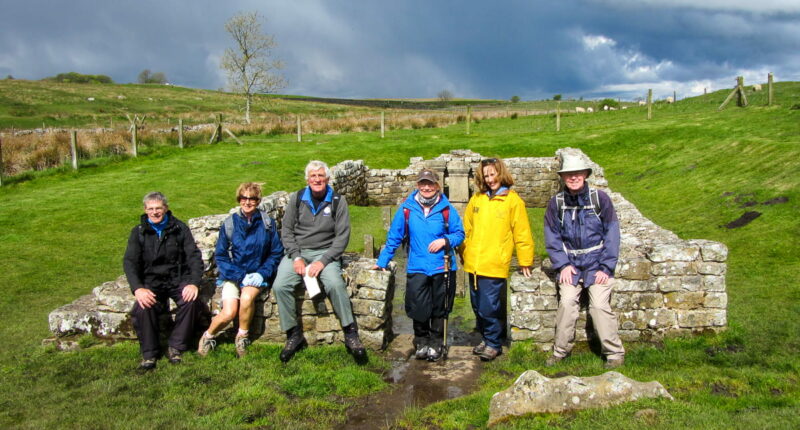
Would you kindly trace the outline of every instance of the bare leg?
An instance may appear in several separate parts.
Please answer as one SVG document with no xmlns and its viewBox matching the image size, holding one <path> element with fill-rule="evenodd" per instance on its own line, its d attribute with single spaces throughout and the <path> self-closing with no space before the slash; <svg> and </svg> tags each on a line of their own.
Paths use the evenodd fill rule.
<svg viewBox="0 0 800 430">
<path fill-rule="evenodd" d="M 254 303 L 261 291 L 259 288 L 246 286 L 241 289 L 241 298 L 239 314 L 239 330 L 248 331 L 255 309 Z"/>
<path fill-rule="evenodd" d="M 214 336 L 218 330 L 225 326 L 235 318 L 239 309 L 239 299 L 225 299 L 223 302 L 223 307 L 220 313 L 213 318 L 207 331 L 208 334 Z"/>
</svg>

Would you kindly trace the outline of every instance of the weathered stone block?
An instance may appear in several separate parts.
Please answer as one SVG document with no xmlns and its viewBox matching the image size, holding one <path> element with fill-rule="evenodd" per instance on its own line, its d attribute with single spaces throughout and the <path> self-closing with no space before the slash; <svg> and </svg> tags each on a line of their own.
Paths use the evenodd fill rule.
<svg viewBox="0 0 800 430">
<path fill-rule="evenodd" d="M 696 309 L 702 307 L 704 302 L 705 296 L 705 292 L 684 292 L 681 291 L 677 292 L 664 293 L 664 306 L 668 308 L 677 309 Z"/>
<path fill-rule="evenodd" d="M 682 328 L 693 328 L 717 326 L 724 326 L 727 322 L 725 310 L 713 309 L 705 309 L 703 310 L 687 310 L 677 312 L 678 326 Z"/>
<path fill-rule="evenodd" d="M 705 294 L 705 299 L 703 303 L 706 308 L 721 308 L 723 309 L 727 307 L 727 294 L 724 292 L 709 292 Z"/>
<path fill-rule="evenodd" d="M 712 262 L 724 262 L 727 260 L 728 252 L 727 246 L 722 243 L 708 240 L 696 239 L 688 241 L 699 246 L 703 261 Z"/>
<path fill-rule="evenodd" d="M 662 308 L 663 309 L 651 309 L 645 310 L 644 319 L 645 317 L 648 329 L 659 330 L 677 326 L 677 316 L 676 311 Z"/>
<path fill-rule="evenodd" d="M 387 335 L 390 334 L 383 330 L 371 331 L 365 330 L 359 332 L 360 338 L 365 347 L 366 348 L 374 350 L 380 350 L 385 348 L 387 344 L 388 340 Z"/>
<path fill-rule="evenodd" d="M 511 300 L 511 309 L 516 312 L 527 312 L 545 310 L 556 310 L 558 306 L 558 302 L 555 296 L 543 296 L 530 293 L 518 293 L 512 292 L 510 302 Z"/>
<path fill-rule="evenodd" d="M 375 300 L 382 301 L 386 300 L 386 289 L 376 289 L 363 287 L 359 288 L 355 296 L 361 299 Z"/>
<path fill-rule="evenodd" d="M 626 342 L 633 342 L 640 341 L 642 337 L 642 332 L 639 330 L 619 330 L 619 334 L 621 341 Z"/>
<path fill-rule="evenodd" d="M 706 291 L 726 291 L 725 276 L 718 276 L 708 275 L 702 277 L 702 289 Z"/>
<path fill-rule="evenodd" d="M 615 271 L 618 281 L 623 279 L 636 280 L 648 280 L 651 276 L 651 262 L 643 258 L 620 260 Z"/>
<path fill-rule="evenodd" d="M 707 275 L 721 275 L 725 274 L 726 270 L 726 266 L 724 263 L 706 262 L 698 262 L 697 265 L 697 270 L 700 274 Z"/>
<path fill-rule="evenodd" d="M 512 313 L 509 318 L 509 321 L 512 326 L 528 329 L 535 331 L 545 328 L 555 328 L 555 319 L 556 311 L 543 311 L 541 312 L 531 312 L 521 313 L 523 312 Z"/>
<path fill-rule="evenodd" d="M 98 304 L 111 311 L 120 312 L 130 312 L 136 302 L 135 297 L 128 288 L 120 288 L 116 282 L 107 282 L 93 289 L 93 294 Z"/>
<path fill-rule="evenodd" d="M 647 254 L 648 259 L 653 262 L 690 262 L 696 260 L 699 256 L 700 250 L 698 246 L 689 244 L 688 242 L 683 242 L 679 243 L 656 244 Z"/>
<path fill-rule="evenodd" d="M 386 321 L 385 319 L 367 315 L 356 315 L 356 319 L 359 329 L 372 330 L 377 330 L 383 326 Z"/>
<path fill-rule="evenodd" d="M 691 275 L 697 274 L 697 269 L 694 262 L 665 262 L 661 263 L 654 263 L 651 267 L 651 274 L 657 276 L 668 276 Z"/>
<path fill-rule="evenodd" d="M 615 293 L 620 292 L 653 292 L 657 291 L 657 283 L 653 280 L 632 280 L 616 278 L 613 284 L 613 289 Z"/>
<path fill-rule="evenodd" d="M 385 317 L 387 305 L 385 302 L 370 300 L 360 299 L 354 299 L 351 301 L 354 313 L 358 315 L 369 315 L 380 318 Z"/>
<path fill-rule="evenodd" d="M 338 319 L 335 315 L 328 315 L 328 316 L 316 318 L 315 325 L 315 330 L 319 333 L 340 330 L 341 326 Z"/>
</svg>

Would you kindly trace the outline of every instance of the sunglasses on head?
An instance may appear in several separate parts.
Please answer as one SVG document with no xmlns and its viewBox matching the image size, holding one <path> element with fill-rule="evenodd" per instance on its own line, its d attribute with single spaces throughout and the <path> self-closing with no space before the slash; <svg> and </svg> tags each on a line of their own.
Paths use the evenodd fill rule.
<svg viewBox="0 0 800 430">
<path fill-rule="evenodd" d="M 497 163 L 497 158 L 489 158 L 481 161 L 481 165 L 483 166 Z"/>
<path fill-rule="evenodd" d="M 256 202 L 260 201 L 261 198 L 259 197 L 251 196 L 247 196 L 239 195 L 238 198 L 239 201 L 246 200 Z"/>
</svg>

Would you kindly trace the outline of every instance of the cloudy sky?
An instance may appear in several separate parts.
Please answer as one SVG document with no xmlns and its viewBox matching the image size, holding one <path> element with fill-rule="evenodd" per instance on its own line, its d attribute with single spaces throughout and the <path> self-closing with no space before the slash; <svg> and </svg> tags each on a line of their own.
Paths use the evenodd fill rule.
<svg viewBox="0 0 800 430">
<path fill-rule="evenodd" d="M 118 83 L 134 82 L 142 69 L 164 72 L 172 84 L 217 90 L 227 82 L 219 67 L 220 56 L 232 44 L 223 24 L 238 11 L 257 11 L 265 18 L 264 29 L 279 45 L 274 54 L 286 64 L 282 72 L 289 84 L 281 93 L 344 98 L 427 98 L 447 89 L 457 97 L 507 99 L 516 94 L 525 100 L 549 98 L 553 95 L 593 98 L 609 96 L 631 99 L 644 96 L 650 87 L 659 98 L 676 92 L 682 97 L 733 86 L 736 75 L 743 75 L 747 83 L 765 82 L 768 71 L 778 80 L 800 80 L 800 0 L 562 0 L 556 1 L 390 0 L 225 0 L 51 1 L 35 0 L 0 0 L 0 77 L 38 79 L 66 71 L 109 75 Z"/>
</svg>

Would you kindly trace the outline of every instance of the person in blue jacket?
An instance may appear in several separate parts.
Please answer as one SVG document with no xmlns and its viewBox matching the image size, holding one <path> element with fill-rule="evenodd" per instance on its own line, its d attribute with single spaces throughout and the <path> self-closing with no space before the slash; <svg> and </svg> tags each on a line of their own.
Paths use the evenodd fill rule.
<svg viewBox="0 0 800 430">
<path fill-rule="evenodd" d="M 261 199 L 261 186 L 253 181 L 240 184 L 236 194 L 240 207 L 224 221 L 220 229 L 215 252 L 215 259 L 219 270 L 218 285 L 222 285 L 222 311 L 213 318 L 209 327 L 199 341 L 198 354 L 205 357 L 215 345 L 214 338 L 218 331 L 239 315 L 239 327 L 235 339 L 236 352 L 239 357 L 243 357 L 249 344 L 249 328 L 255 310 L 254 303 L 259 294 L 265 289 L 270 287 L 284 249 L 279 237 L 275 220 L 257 209 Z"/>
<path fill-rule="evenodd" d="M 559 173 L 564 185 L 563 190 L 551 199 L 547 207 L 544 220 L 544 232 L 547 251 L 553 268 L 558 271 L 559 306 L 556 316 L 556 329 L 553 353 L 545 365 L 553 366 L 570 354 L 574 342 L 576 322 L 579 316 L 579 299 L 582 292 L 587 290 L 589 297 L 589 314 L 601 344 L 601 353 L 607 357 L 605 368 L 614 368 L 624 364 L 624 349 L 619 336 L 617 318 L 610 306 L 613 278 L 619 254 L 620 240 L 619 222 L 611 200 L 605 192 L 590 188 L 586 180 L 593 171 L 581 157 L 565 155 Z"/>
<path fill-rule="evenodd" d="M 443 332 L 445 319 L 452 307 L 455 290 L 455 264 L 454 249 L 464 241 L 464 230 L 460 216 L 441 191 L 438 175 L 429 169 L 423 169 L 417 176 L 417 189 L 403 203 L 393 219 L 384 248 L 373 269 L 385 269 L 400 246 L 407 240 L 408 246 L 407 277 L 405 300 L 405 313 L 413 320 L 415 355 L 420 360 L 438 361 L 443 355 Z M 449 273 L 445 274 L 445 252 L 450 256 Z"/>
</svg>

